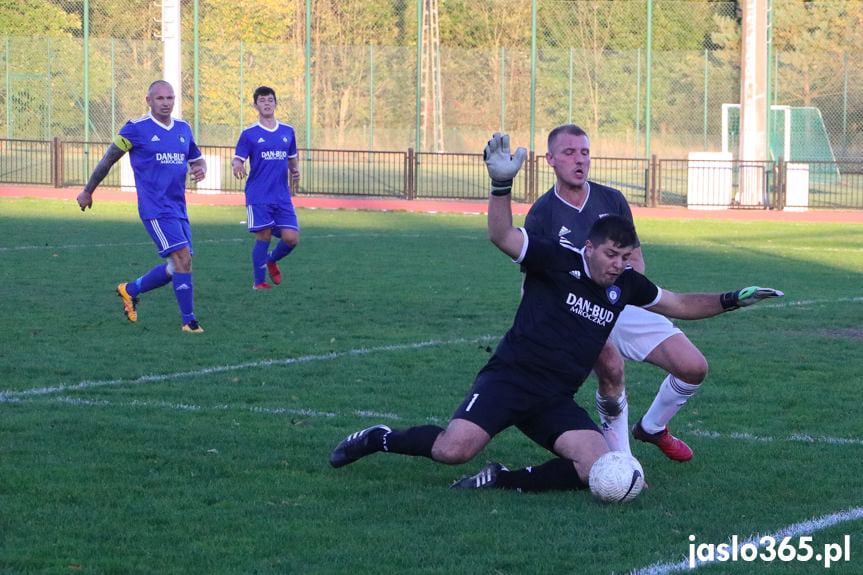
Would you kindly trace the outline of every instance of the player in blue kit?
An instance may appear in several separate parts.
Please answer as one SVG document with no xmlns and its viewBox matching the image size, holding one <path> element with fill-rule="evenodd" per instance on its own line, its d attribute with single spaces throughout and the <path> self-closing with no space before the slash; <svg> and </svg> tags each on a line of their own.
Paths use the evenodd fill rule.
<svg viewBox="0 0 863 575">
<path fill-rule="evenodd" d="M 670 433 L 666 425 L 698 388 L 708 373 L 708 363 L 702 354 L 680 329 L 663 316 L 635 306 L 629 306 L 623 312 L 594 368 L 599 381 L 596 399 L 602 429 L 611 449 L 631 453 L 628 423 L 628 403 L 624 382 L 624 357 L 635 361 L 652 363 L 668 372 L 651 406 L 632 429 L 635 439 L 655 444 L 667 457 L 677 461 L 688 461 L 692 456 L 692 451 L 687 444 Z M 525 228 L 531 232 L 554 238 L 565 238 L 578 248 L 584 246 L 589 229 L 596 220 L 604 215 L 615 214 L 633 220 L 630 208 L 621 191 L 588 180 L 590 165 L 590 139 L 581 128 L 571 123 L 556 127 L 549 133 L 546 159 L 556 174 L 555 185 L 534 203 L 525 220 Z M 640 246 L 638 242 L 629 263 L 637 271 L 645 274 L 645 265 Z"/>
<path fill-rule="evenodd" d="M 649 307 L 659 313 L 685 319 L 705 318 L 784 294 L 773 289 L 751 287 L 721 294 L 677 294 L 660 288 L 627 265 L 638 239 L 631 221 L 615 215 L 597 219 L 582 250 L 570 243 L 513 227 L 510 194 L 513 180 L 527 155 L 523 147 L 510 155 L 509 137 L 495 133 L 485 150 L 485 159 L 492 182 L 488 213 L 488 236 L 497 247 L 527 270 L 522 298 L 513 323 L 445 429 L 432 424 L 395 430 L 380 424 L 347 436 L 330 454 L 330 465 L 339 468 L 378 451 L 425 457 L 444 464 L 461 464 L 473 458 L 502 430 L 513 425 L 556 457 L 540 465 L 512 471 L 492 461 L 477 474 L 455 482 L 453 488 L 498 488 L 532 492 L 586 488 L 592 464 L 610 450 L 602 434 L 585 410 L 573 401 L 573 394 L 588 376 L 622 310 L 628 304 Z"/>
<path fill-rule="evenodd" d="M 194 313 L 194 292 L 191 267 L 193 253 L 190 228 L 185 199 L 187 175 L 190 171 L 194 182 L 202 182 L 206 173 L 206 163 L 194 140 L 190 126 L 185 122 L 171 117 L 175 96 L 172 86 L 167 81 L 156 81 L 150 85 L 146 99 L 151 113 L 125 124 L 96 167 L 77 200 L 82 211 L 92 207 L 92 194 L 118 160 L 128 151 L 135 178 L 139 215 L 145 227 L 157 246 L 159 255 L 168 261 L 155 267 L 133 282 L 119 284 L 116 291 L 123 301 L 125 314 L 130 322 L 137 322 L 137 306 L 140 294 L 172 283 L 182 318 L 182 331 L 203 333 Z"/>
<path fill-rule="evenodd" d="M 291 253 L 298 243 L 299 237 L 298 218 L 292 202 L 291 192 L 298 184 L 300 175 L 295 135 L 293 127 L 276 120 L 275 113 L 277 102 L 274 89 L 262 85 L 254 91 L 253 98 L 254 106 L 259 115 L 258 122 L 243 131 L 238 141 L 232 167 L 234 176 L 239 179 L 246 178 L 245 160 L 249 160 L 250 170 L 245 188 L 248 230 L 256 235 L 256 241 L 252 251 L 253 277 L 253 290 L 268 290 L 272 287 L 265 282 L 267 270 L 274 285 L 281 284 L 282 276 L 277 262 Z M 273 232 L 281 239 L 270 253 L 269 249 Z"/>
</svg>

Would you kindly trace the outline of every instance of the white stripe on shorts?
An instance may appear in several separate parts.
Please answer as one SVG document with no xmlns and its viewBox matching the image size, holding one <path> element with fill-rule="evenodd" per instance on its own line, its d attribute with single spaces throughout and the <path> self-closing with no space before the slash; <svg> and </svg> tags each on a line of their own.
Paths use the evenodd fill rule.
<svg viewBox="0 0 863 575">
<path fill-rule="evenodd" d="M 157 219 L 149 220 L 153 228 L 155 234 L 158 238 L 161 247 L 160 251 L 163 251 L 169 247 L 168 242 L 161 229 L 159 223 Z"/>
</svg>

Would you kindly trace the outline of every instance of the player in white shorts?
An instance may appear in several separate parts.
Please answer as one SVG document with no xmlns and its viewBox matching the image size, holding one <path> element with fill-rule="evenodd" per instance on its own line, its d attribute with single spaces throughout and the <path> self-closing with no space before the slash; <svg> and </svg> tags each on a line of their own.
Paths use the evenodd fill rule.
<svg viewBox="0 0 863 575">
<path fill-rule="evenodd" d="M 625 358 L 639 362 L 644 362 L 648 355 L 658 346 L 669 337 L 684 333 L 664 316 L 649 311 L 639 307 L 627 306 L 619 317 L 611 334 L 610 339 Z"/>
<path fill-rule="evenodd" d="M 632 221 L 617 214 L 595 220 L 583 249 L 575 247 L 567 240 L 512 227 L 511 186 L 527 154 L 523 147 L 511 153 L 508 136 L 496 132 L 483 153 L 491 180 L 487 222 L 488 237 L 495 246 L 526 270 L 523 294 L 512 325 L 445 428 L 430 424 L 394 429 L 382 423 L 351 434 L 336 445 L 330 455 L 330 465 L 338 469 L 378 452 L 415 456 L 450 465 L 464 463 L 479 454 L 500 431 L 513 426 L 555 456 L 542 464 L 511 470 L 492 460 L 474 475 L 455 481 L 453 489 L 505 489 L 526 492 L 585 489 L 589 486 L 591 469 L 595 461 L 610 450 L 606 440 L 587 412 L 574 401 L 574 393 L 591 372 L 622 310 L 629 305 L 644 306 L 677 318 L 694 319 L 709 317 L 782 294 L 776 290 L 754 286 L 722 294 L 678 294 L 662 289 L 627 264 L 636 249 L 637 235 Z"/>
<path fill-rule="evenodd" d="M 677 461 L 688 461 L 693 455 L 686 443 L 668 433 L 667 424 L 703 381 L 708 371 L 708 362 L 682 331 L 663 316 L 628 305 L 621 315 L 594 369 L 598 377 L 597 405 L 604 434 L 611 449 L 630 453 L 628 421 L 628 404 L 625 391 L 623 357 L 656 365 L 668 372 L 652 405 L 631 431 L 635 438 L 658 446 L 666 456 Z M 546 159 L 557 175 L 555 185 L 533 204 L 525 221 L 525 228 L 534 233 L 566 238 L 578 248 L 584 245 L 588 231 L 596 220 L 610 214 L 619 215 L 632 220 L 631 210 L 621 191 L 587 180 L 590 166 L 590 142 L 585 132 L 577 126 L 569 124 L 555 128 L 549 135 Z M 638 246 L 629 264 L 642 274 L 646 269 Z"/>
</svg>

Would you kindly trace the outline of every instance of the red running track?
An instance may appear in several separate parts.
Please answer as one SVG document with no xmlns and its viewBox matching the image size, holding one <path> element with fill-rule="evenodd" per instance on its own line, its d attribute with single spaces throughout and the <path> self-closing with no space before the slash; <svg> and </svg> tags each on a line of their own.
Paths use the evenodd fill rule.
<svg viewBox="0 0 863 575">
<path fill-rule="evenodd" d="M 693 210 L 680 207 L 648 208 L 632 207 L 634 218 L 650 218 L 781 221 L 794 222 L 863 223 L 863 211 L 844 210 L 840 211 L 824 210 L 799 212 L 753 209 Z M 294 205 L 301 208 L 415 212 L 434 213 L 461 213 L 484 214 L 487 210 L 486 202 L 415 200 L 326 197 L 310 197 L 302 196 L 293 198 Z M 74 202 L 80 190 L 71 188 L 0 186 L 0 197 L 59 199 Z M 244 194 L 206 194 L 190 193 L 186 197 L 189 204 L 244 206 Z M 121 191 L 115 188 L 97 189 L 94 195 L 94 205 L 101 201 L 137 201 L 134 193 Z M 513 213 L 521 215 L 527 214 L 530 204 L 513 203 Z"/>
</svg>

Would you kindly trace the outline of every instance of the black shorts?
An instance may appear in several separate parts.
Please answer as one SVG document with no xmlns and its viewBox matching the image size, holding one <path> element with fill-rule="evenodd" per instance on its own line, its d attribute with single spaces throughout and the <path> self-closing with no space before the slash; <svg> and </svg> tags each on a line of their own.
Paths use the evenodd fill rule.
<svg viewBox="0 0 863 575">
<path fill-rule="evenodd" d="M 564 432 L 572 430 L 594 430 L 601 433 L 598 427 L 585 410 L 574 401 L 572 391 L 564 387 L 551 392 L 536 383 L 537 376 L 505 364 L 494 358 L 479 372 L 470 391 L 463 402 L 454 413 L 453 418 L 464 419 L 477 424 L 492 437 L 513 424 L 536 443 L 552 452 L 554 443 Z"/>
</svg>

